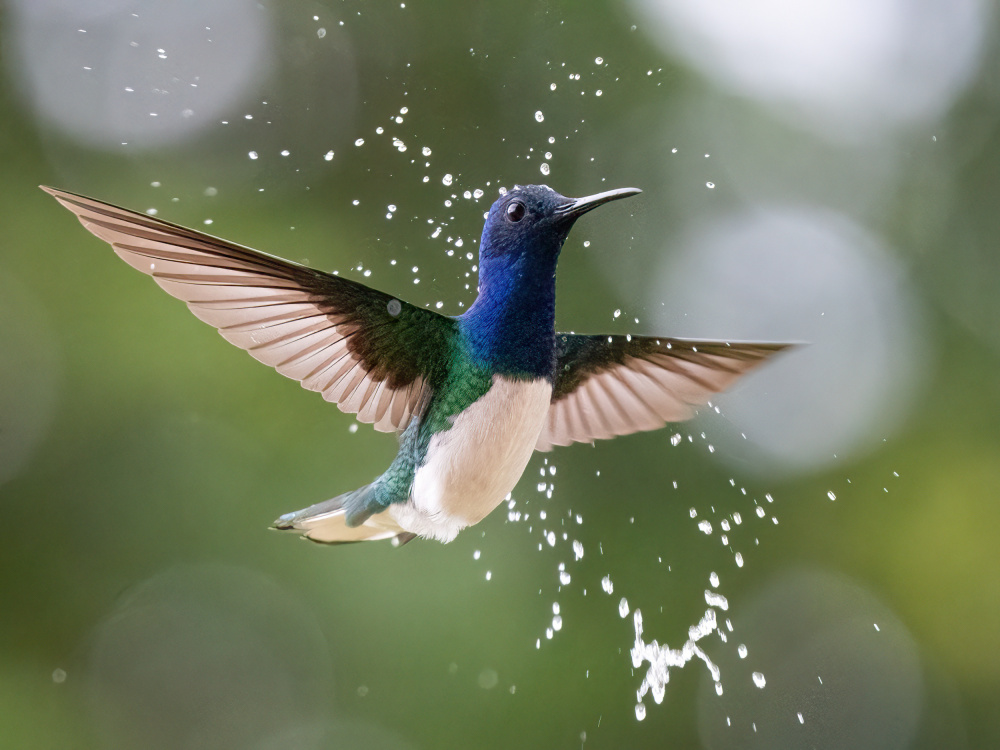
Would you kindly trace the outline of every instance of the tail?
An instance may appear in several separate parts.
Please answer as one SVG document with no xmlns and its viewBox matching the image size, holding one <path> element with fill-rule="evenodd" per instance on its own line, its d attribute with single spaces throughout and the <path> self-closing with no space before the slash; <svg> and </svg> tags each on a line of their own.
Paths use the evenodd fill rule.
<svg viewBox="0 0 1000 750">
<path fill-rule="evenodd" d="M 372 491 L 372 485 L 367 485 L 356 490 L 295 512 L 284 514 L 272 524 L 275 529 L 296 531 L 305 538 L 319 543 L 334 544 L 393 539 L 394 545 L 399 546 L 414 538 L 415 534 L 404 531 L 386 511 L 362 516 L 363 520 L 356 525 L 348 525 L 348 508 L 365 508 L 367 497 Z"/>
</svg>

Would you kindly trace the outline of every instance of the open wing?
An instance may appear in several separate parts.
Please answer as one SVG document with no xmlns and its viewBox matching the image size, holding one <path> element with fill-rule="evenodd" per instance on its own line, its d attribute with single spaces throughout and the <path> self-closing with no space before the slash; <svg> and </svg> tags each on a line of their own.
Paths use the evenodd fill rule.
<svg viewBox="0 0 1000 750">
<path fill-rule="evenodd" d="M 546 421 L 536 446 L 537 450 L 547 451 L 556 445 L 585 442 L 660 428 L 666 423 L 686 420 L 714 394 L 727 388 L 738 378 L 790 344 L 705 341 L 636 336 L 557 334 L 555 385 Z"/>
<path fill-rule="evenodd" d="M 85 228 L 109 244 L 129 264 L 151 277 L 171 295 L 185 301 L 195 316 L 216 327 L 227 340 L 311 390 L 382 431 L 402 430 L 414 414 L 419 414 L 442 375 L 439 368 L 447 359 L 455 332 L 454 320 L 412 305 L 348 279 L 315 270 L 186 228 L 76 194 L 42 187 L 77 216 Z"/>
</svg>

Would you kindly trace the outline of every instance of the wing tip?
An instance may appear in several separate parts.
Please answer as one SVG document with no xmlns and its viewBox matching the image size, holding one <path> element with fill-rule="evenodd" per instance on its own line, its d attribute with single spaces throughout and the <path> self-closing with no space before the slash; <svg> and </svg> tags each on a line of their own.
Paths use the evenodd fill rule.
<svg viewBox="0 0 1000 750">
<path fill-rule="evenodd" d="M 72 200 L 75 196 L 71 193 L 45 185 L 39 185 L 38 187 L 44 192 L 51 196 L 62 205 L 72 211 L 74 211 L 70 204 Z"/>
<path fill-rule="evenodd" d="M 71 202 L 74 199 L 79 199 L 84 197 L 84 196 L 43 184 L 39 184 L 38 187 L 44 192 L 52 196 L 61 203 Z"/>
</svg>

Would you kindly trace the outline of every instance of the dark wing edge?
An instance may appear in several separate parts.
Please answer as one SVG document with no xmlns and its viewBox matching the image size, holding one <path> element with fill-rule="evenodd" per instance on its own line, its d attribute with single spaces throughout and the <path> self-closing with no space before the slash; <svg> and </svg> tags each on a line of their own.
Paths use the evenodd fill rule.
<svg viewBox="0 0 1000 750">
<path fill-rule="evenodd" d="M 337 405 L 339 409 L 384 432 L 404 429 L 414 414 L 421 414 L 440 376 L 439 364 L 447 359 L 455 331 L 454 321 L 353 281 L 278 258 L 187 228 L 77 194 L 40 186 L 77 217 L 86 229 L 112 246 L 116 253 L 134 268 L 152 277 L 167 293 L 184 301 L 197 317 L 218 329 L 222 336 L 257 359 Z"/>
<path fill-rule="evenodd" d="M 536 450 L 547 451 L 557 445 L 586 442 L 660 428 L 667 423 L 687 420 L 715 394 L 728 388 L 739 378 L 772 356 L 795 345 L 786 343 L 700 341 L 674 338 L 638 336 L 557 334 L 555 379 L 552 399 L 544 426 L 536 444 Z"/>
</svg>

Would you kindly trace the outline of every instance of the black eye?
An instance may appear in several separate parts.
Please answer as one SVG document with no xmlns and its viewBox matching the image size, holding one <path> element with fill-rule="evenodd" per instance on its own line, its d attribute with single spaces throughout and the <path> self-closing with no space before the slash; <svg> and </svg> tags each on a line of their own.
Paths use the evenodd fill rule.
<svg viewBox="0 0 1000 750">
<path fill-rule="evenodd" d="M 507 206 L 506 213 L 509 220 L 513 222 L 519 222 L 524 218 L 526 211 L 524 204 L 518 201 L 514 201 Z"/>
</svg>

